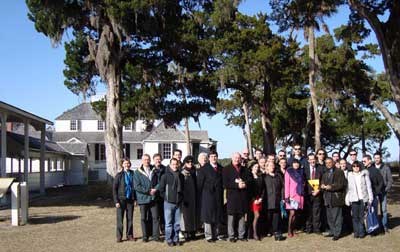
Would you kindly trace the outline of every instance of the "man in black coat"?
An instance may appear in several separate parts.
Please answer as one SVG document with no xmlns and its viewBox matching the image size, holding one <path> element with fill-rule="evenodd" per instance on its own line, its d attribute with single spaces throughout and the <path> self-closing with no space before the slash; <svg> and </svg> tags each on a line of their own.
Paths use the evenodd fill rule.
<svg viewBox="0 0 400 252">
<path fill-rule="evenodd" d="M 160 181 L 162 176 L 165 174 L 166 168 L 161 162 L 162 162 L 162 158 L 161 154 L 157 153 L 153 155 L 154 174 L 151 181 L 153 189 Z M 159 223 L 160 231 L 163 235 L 165 232 L 164 209 L 163 204 L 163 200 L 158 190 L 156 193 L 155 201 L 158 207 L 159 213 Z"/>
<path fill-rule="evenodd" d="M 245 227 L 245 216 L 249 209 L 249 203 L 247 185 L 249 181 L 249 174 L 248 169 L 241 165 L 241 154 L 237 152 L 232 155 L 232 163 L 223 169 L 223 184 L 226 191 L 227 203 L 228 225 L 228 234 L 230 242 L 236 242 L 237 238 L 242 241 L 248 241 L 245 237 L 246 228 Z M 235 236 L 237 232 L 238 236 Z M 236 227 L 238 227 L 236 231 Z"/>
<path fill-rule="evenodd" d="M 201 191 L 201 199 L 202 203 L 201 210 L 201 219 L 204 224 L 204 231 L 207 242 L 214 242 L 217 238 L 217 234 L 220 238 L 222 234 L 222 225 L 224 221 L 223 204 L 223 193 L 222 166 L 217 163 L 218 157 L 218 153 L 215 151 L 210 151 L 209 155 L 209 159 L 210 163 L 208 163 L 202 168 L 198 174 L 197 179 L 198 190 Z"/>
<path fill-rule="evenodd" d="M 308 163 L 305 168 L 304 172 L 306 180 L 305 189 L 305 194 L 306 228 L 306 233 L 311 233 L 313 232 L 319 234 L 321 227 L 321 214 L 320 216 L 321 208 L 321 194 L 319 190 L 314 190 L 312 186 L 308 182 L 308 180 L 317 180 L 321 181 L 322 175 L 322 168 L 316 164 L 316 158 L 313 153 L 308 155 Z"/>
<path fill-rule="evenodd" d="M 342 212 L 342 208 L 344 205 L 345 194 L 347 185 L 345 176 L 342 170 L 334 167 L 334 163 L 332 158 L 327 158 L 325 161 L 327 171 L 322 175 L 321 184 L 320 188 L 324 191 L 323 199 L 324 197 L 324 203 L 326 207 L 327 221 L 330 228 L 330 234 L 326 236 L 333 236 L 334 241 L 338 240 L 341 234 L 342 225 L 343 221 Z"/>
<path fill-rule="evenodd" d="M 117 228 L 116 230 L 117 242 L 121 242 L 123 234 L 123 223 L 124 215 L 126 212 L 126 235 L 128 241 L 135 241 L 135 238 L 133 236 L 133 216 L 135 196 L 134 187 L 133 176 L 134 173 L 131 169 L 130 171 L 131 163 L 129 159 L 123 159 L 122 164 L 123 170 L 117 173 L 114 179 L 113 186 L 113 200 L 116 207 L 117 215 Z"/>
</svg>

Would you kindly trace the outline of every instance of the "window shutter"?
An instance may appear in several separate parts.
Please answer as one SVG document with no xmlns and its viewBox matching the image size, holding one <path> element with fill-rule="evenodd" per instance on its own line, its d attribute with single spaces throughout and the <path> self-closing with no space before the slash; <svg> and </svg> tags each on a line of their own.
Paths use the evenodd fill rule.
<svg viewBox="0 0 400 252">
<path fill-rule="evenodd" d="M 125 144 L 125 155 L 129 160 L 130 158 L 130 144 Z"/>
<path fill-rule="evenodd" d="M 77 130 L 80 131 L 81 131 L 81 120 L 77 120 Z"/>
<path fill-rule="evenodd" d="M 177 149 L 177 143 L 173 143 L 172 145 L 171 156 L 173 155 L 173 151 Z"/>
<path fill-rule="evenodd" d="M 158 143 L 158 153 L 162 155 L 163 155 L 162 148 L 162 144 L 160 143 Z M 162 158 L 164 158 L 163 156 Z"/>
<path fill-rule="evenodd" d="M 95 161 L 98 161 L 99 159 L 99 144 L 95 144 Z"/>
</svg>

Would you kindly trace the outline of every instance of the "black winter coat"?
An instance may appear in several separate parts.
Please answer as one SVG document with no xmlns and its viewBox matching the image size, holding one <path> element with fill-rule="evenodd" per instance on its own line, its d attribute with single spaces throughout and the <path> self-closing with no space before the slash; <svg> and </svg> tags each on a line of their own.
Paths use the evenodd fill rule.
<svg viewBox="0 0 400 252">
<path fill-rule="evenodd" d="M 125 189 L 125 181 L 124 170 L 123 170 L 119 172 L 118 172 L 115 177 L 114 179 L 113 186 L 113 197 L 114 203 L 120 203 L 120 200 L 126 200 Z M 135 195 L 133 178 L 134 174 L 135 173 L 131 170 L 127 171 L 129 172 L 131 176 L 132 190 L 132 200 L 136 200 Z"/>
<path fill-rule="evenodd" d="M 179 171 L 173 172 L 168 166 L 165 173 L 161 178 L 159 188 L 160 193 L 164 201 L 175 204 L 181 204 L 183 200 L 183 193 L 184 187 L 183 176 Z M 175 179 L 175 175 L 177 175 L 179 179 Z"/>
<path fill-rule="evenodd" d="M 248 171 L 248 169 L 242 166 L 240 168 L 238 173 L 231 163 L 230 164 L 223 169 L 223 185 L 226 190 L 227 204 L 227 211 L 228 215 L 239 214 L 246 214 L 249 209 L 249 201 L 248 190 L 250 174 Z M 239 189 L 238 185 L 240 185 L 234 181 L 237 179 L 242 179 L 246 184 L 246 188 Z"/>
<path fill-rule="evenodd" d="M 212 224 L 224 222 L 223 207 L 224 203 L 223 194 L 223 184 L 222 175 L 223 167 L 218 164 L 217 171 L 215 171 L 211 164 L 206 164 L 198 174 L 197 179 L 198 190 L 201 192 L 201 200 L 202 204 L 201 209 L 201 220 L 206 223 Z"/>
<path fill-rule="evenodd" d="M 197 216 L 197 193 L 196 176 L 196 172 L 194 166 L 189 172 L 183 168 L 181 173 L 183 176 L 184 185 L 183 198 L 183 202 L 181 210 L 182 211 L 183 225 L 181 228 L 183 232 L 184 231 L 188 232 L 197 230 L 197 222 L 196 224 Z"/>
<path fill-rule="evenodd" d="M 279 209 L 280 207 L 280 203 L 282 200 L 284 196 L 284 180 L 281 174 L 282 173 L 275 173 L 275 177 L 268 174 L 264 176 L 263 180 L 264 184 L 264 194 L 263 198 L 264 204 L 268 210 Z"/>
<path fill-rule="evenodd" d="M 374 197 L 383 192 L 384 188 L 384 182 L 383 177 L 380 171 L 373 165 L 371 165 L 371 166 L 367 168 L 371 182 L 371 184 Z"/>
</svg>

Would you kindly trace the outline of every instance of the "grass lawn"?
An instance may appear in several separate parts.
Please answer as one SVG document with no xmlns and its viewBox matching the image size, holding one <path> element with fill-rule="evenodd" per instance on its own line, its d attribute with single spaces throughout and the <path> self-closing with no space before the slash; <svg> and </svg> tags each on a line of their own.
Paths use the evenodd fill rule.
<svg viewBox="0 0 400 252">
<path fill-rule="evenodd" d="M 231 243 L 226 241 L 219 241 L 213 244 L 207 244 L 203 239 L 186 243 L 181 247 L 170 248 L 164 243 L 145 243 L 141 241 L 116 243 L 115 232 L 116 215 L 109 193 L 100 185 L 93 185 L 86 187 L 68 187 L 48 190 L 46 197 L 33 200 L 29 212 L 29 224 L 21 227 L 10 227 L 10 209 L 0 210 L 0 252 L 14 251 L 120 251 L 246 251 L 337 251 L 380 251 L 384 252 L 393 251 L 400 251 L 400 180 L 395 176 L 395 184 L 390 197 L 389 211 L 391 216 L 389 220 L 391 229 L 389 234 L 355 240 L 351 234 L 335 242 L 328 238 L 312 234 L 299 233 L 297 237 L 280 242 L 276 242 L 271 238 L 265 238 L 261 241 L 255 241 Z M 134 233 L 136 237 L 141 237 L 139 208 L 136 206 L 134 214 Z"/>
</svg>

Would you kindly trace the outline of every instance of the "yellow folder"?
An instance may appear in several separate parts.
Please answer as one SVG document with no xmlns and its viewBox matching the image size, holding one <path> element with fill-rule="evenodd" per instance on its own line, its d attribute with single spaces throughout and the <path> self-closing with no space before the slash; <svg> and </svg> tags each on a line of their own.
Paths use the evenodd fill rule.
<svg viewBox="0 0 400 252">
<path fill-rule="evenodd" d="M 308 180 L 308 182 L 312 187 L 314 191 L 318 190 L 319 188 L 319 180 L 317 179 L 310 180 L 312 179 Z"/>
</svg>

